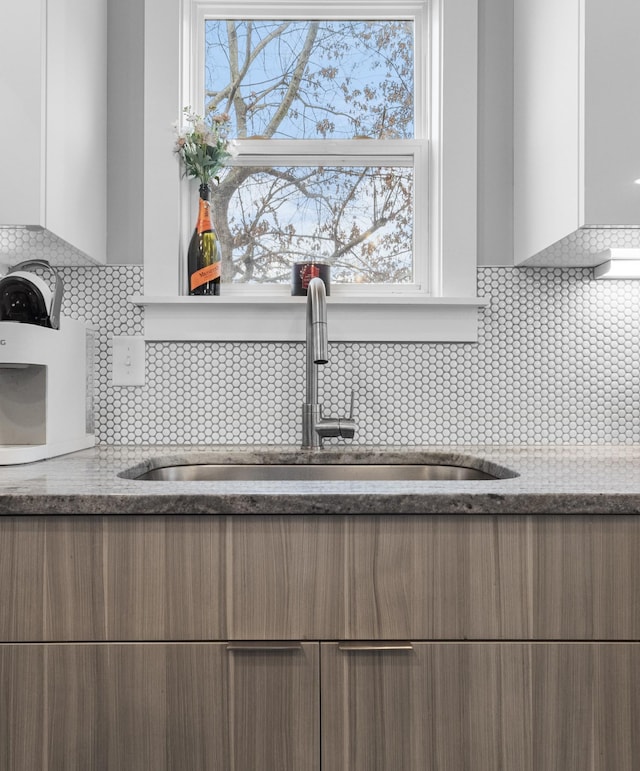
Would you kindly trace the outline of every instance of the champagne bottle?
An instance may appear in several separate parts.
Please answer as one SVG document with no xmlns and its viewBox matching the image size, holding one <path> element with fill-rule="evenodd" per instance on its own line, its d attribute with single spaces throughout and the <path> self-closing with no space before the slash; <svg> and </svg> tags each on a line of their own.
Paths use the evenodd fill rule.
<svg viewBox="0 0 640 771">
<path fill-rule="evenodd" d="M 188 248 L 188 273 L 189 295 L 220 295 L 221 253 L 219 240 L 212 223 L 210 209 L 210 189 L 208 184 L 201 184 L 200 189 L 199 210 L 197 223 Z"/>
</svg>

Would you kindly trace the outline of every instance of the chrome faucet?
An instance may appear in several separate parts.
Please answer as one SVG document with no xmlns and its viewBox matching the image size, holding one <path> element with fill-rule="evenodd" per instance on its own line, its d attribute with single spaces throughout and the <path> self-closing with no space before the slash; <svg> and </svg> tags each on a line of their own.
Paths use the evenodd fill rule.
<svg viewBox="0 0 640 771">
<path fill-rule="evenodd" d="M 328 335 L 325 284 L 320 277 L 310 279 L 307 290 L 306 321 L 306 400 L 302 407 L 302 448 L 322 448 L 324 437 L 333 437 L 352 438 L 355 433 L 355 422 L 353 418 L 354 395 L 352 391 L 350 414 L 348 418 L 323 418 L 322 408 L 318 401 L 318 365 L 326 364 L 328 360 Z"/>
</svg>

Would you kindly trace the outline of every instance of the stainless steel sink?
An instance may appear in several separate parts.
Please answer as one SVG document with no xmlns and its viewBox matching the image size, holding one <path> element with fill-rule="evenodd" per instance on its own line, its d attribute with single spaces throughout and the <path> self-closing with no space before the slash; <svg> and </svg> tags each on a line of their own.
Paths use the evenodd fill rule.
<svg viewBox="0 0 640 771">
<path fill-rule="evenodd" d="M 464 466 L 433 463 L 405 464 L 401 463 L 387 464 L 322 463 L 302 464 L 273 463 L 267 464 L 241 464 L 233 463 L 215 464 L 203 463 L 199 464 L 171 465 L 152 469 L 133 477 L 138 480 L 155 481 L 288 481 L 292 480 L 325 481 L 398 481 L 406 480 L 435 481 L 495 480 L 499 477 L 478 469 Z"/>
</svg>

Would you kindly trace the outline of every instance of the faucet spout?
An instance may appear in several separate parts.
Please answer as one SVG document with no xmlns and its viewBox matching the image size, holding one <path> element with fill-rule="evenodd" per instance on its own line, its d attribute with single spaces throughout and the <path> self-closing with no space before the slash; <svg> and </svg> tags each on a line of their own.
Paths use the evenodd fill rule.
<svg viewBox="0 0 640 771">
<path fill-rule="evenodd" d="M 347 419 L 322 418 L 322 409 L 318 399 L 318 366 L 328 363 L 328 333 L 326 299 L 326 290 L 323 280 L 315 276 L 309 283 L 307 289 L 306 322 L 306 399 L 302 409 L 302 448 L 321 448 L 324 436 L 340 436 L 348 438 L 353 437 L 355 430 L 351 414 Z"/>
<path fill-rule="evenodd" d="M 306 322 L 306 402 L 316 404 L 318 401 L 318 373 L 315 365 L 328 363 L 328 336 L 326 302 L 326 290 L 323 280 L 317 277 L 310 280 L 307 291 Z"/>
</svg>

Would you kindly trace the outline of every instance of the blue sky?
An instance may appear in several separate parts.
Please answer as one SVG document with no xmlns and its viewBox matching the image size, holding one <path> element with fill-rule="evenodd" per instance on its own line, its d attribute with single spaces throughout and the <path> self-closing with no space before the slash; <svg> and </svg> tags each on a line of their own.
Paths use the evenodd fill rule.
<svg viewBox="0 0 640 771">
<path fill-rule="evenodd" d="M 306 76 L 316 76 L 321 83 L 318 89 L 308 77 L 303 80 L 300 91 L 306 97 L 295 101 L 275 137 L 285 138 L 351 138 L 356 133 L 373 136 L 372 120 L 384 107 L 390 115 L 393 110 L 399 110 L 401 96 L 408 90 L 413 93 L 413 74 L 398 73 L 399 58 L 392 50 L 377 47 L 375 39 L 365 40 L 366 33 L 380 31 L 385 25 L 394 24 L 394 41 L 407 46 L 412 55 L 413 46 L 411 25 L 407 22 L 355 22 L 321 21 Z M 274 87 L 285 72 L 290 76 L 297 56 L 302 48 L 310 22 L 304 21 L 290 22 L 285 31 L 277 36 L 266 45 L 244 76 L 241 88 L 245 103 L 254 104 L 247 130 L 248 135 L 261 135 L 269 120 L 282 101 L 283 90 Z M 226 20 L 206 20 L 205 88 L 210 92 L 217 92 L 229 83 L 229 51 Z M 251 49 L 285 22 L 260 20 L 252 23 Z M 244 60 L 247 38 L 247 22 L 236 21 L 240 64 Z M 315 128 L 322 119 L 334 124 L 324 134 Z M 404 137 L 413 135 L 413 120 L 403 127 Z M 347 96 L 355 92 L 360 94 L 349 103 Z M 367 99 L 366 94 L 376 92 L 379 96 Z M 386 96 L 381 93 L 382 83 L 386 83 Z M 394 105 L 394 93 L 399 95 Z"/>
</svg>

